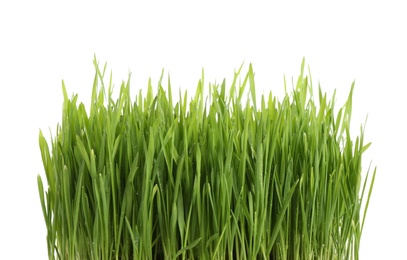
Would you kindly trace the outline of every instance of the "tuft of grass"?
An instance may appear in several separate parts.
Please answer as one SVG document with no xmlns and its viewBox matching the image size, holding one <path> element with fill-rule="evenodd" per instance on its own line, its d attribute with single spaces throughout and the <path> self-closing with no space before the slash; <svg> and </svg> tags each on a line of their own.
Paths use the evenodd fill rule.
<svg viewBox="0 0 407 260">
<path fill-rule="evenodd" d="M 199 81 L 195 95 L 189 102 L 185 92 L 174 105 L 170 80 L 164 90 L 161 75 L 155 96 L 150 80 L 146 97 L 140 90 L 134 101 L 130 96 L 130 78 L 121 84 L 118 98 L 114 99 L 111 73 L 108 86 L 104 83 L 106 67 L 100 68 L 95 58 L 95 75 L 89 112 L 75 95 L 69 98 L 63 81 L 62 86 L 64 99 L 62 121 L 49 145 L 40 130 L 39 143 L 47 184 L 46 190 L 42 180 L 38 175 L 38 187 L 47 233 L 48 259 L 287 259 L 358 259 L 361 235 L 376 172 L 370 178 L 362 176 L 362 154 L 371 145 L 364 143 L 362 126 L 357 140 L 351 140 L 349 123 L 351 118 L 353 83 L 346 103 L 336 112 L 334 107 L 335 93 L 330 100 L 319 87 L 317 103 L 314 99 L 311 81 L 304 71 L 304 59 L 297 82 L 280 102 L 271 94 L 262 97 L 257 104 L 253 70 L 251 64 L 242 81 L 239 80 L 242 67 L 236 72 L 231 87 L 226 87 L 225 81 L 220 85 L 210 85 L 209 101 L 204 95 L 204 75 Z"/>
</svg>

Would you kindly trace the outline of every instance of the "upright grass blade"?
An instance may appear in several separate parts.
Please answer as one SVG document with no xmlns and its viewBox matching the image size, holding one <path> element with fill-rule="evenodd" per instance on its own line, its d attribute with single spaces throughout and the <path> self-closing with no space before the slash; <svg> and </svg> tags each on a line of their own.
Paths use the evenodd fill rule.
<svg viewBox="0 0 407 260">
<path fill-rule="evenodd" d="M 335 111 L 335 91 L 331 100 L 319 85 L 318 102 L 314 100 L 311 75 L 304 75 L 305 61 L 301 65 L 300 76 L 290 92 L 284 79 L 285 97 L 280 101 L 270 93 L 257 99 L 253 68 L 251 63 L 241 82 L 240 75 L 243 65 L 236 71 L 229 92 L 225 80 L 219 85 L 209 83 L 209 96 L 205 97 L 204 72 L 198 82 L 195 94 L 189 103 L 187 93 L 179 93 L 179 100 L 173 103 L 170 78 L 165 89 L 162 85 L 163 70 L 155 94 L 150 78 L 145 98 L 141 90 L 133 103 L 130 97 L 130 78 L 121 84 L 117 101 L 113 97 L 112 73 L 105 86 L 106 64 L 101 68 L 94 58 L 95 73 L 89 115 L 76 94 L 69 99 L 64 81 L 61 88 L 64 96 L 62 123 L 58 126 L 50 147 L 40 130 L 39 143 L 47 184 L 46 189 L 40 175 L 37 179 L 40 201 L 47 230 L 47 245 L 49 259 L 241 259 L 357 259 L 361 237 L 376 175 L 376 168 L 371 176 L 362 176 L 362 155 L 372 143 L 364 143 L 364 127 L 356 139 L 351 140 L 350 125 L 354 82 L 345 104 Z"/>
</svg>

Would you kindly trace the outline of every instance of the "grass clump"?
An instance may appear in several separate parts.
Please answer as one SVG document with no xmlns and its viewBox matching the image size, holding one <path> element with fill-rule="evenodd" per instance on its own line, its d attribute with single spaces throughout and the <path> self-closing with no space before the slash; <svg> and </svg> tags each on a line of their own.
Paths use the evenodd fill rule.
<svg viewBox="0 0 407 260">
<path fill-rule="evenodd" d="M 319 88 L 319 102 L 314 101 L 311 81 L 304 73 L 304 60 L 298 81 L 291 91 L 280 101 L 270 93 L 257 104 L 252 66 L 239 84 L 241 68 L 236 72 L 231 86 L 227 89 L 225 81 L 220 85 L 210 85 L 209 101 L 204 95 L 204 76 L 199 80 L 195 96 L 188 102 L 186 92 L 174 105 L 169 78 L 166 90 L 162 86 L 162 74 L 154 96 L 150 80 L 146 97 L 140 91 L 134 102 L 130 96 L 130 80 L 121 84 L 119 97 L 114 101 L 111 74 L 108 87 L 104 83 L 106 65 L 101 70 L 94 60 L 96 70 L 89 113 L 75 95 L 70 99 L 62 83 L 64 97 L 62 123 L 58 126 L 50 148 L 41 131 L 39 141 L 48 187 L 46 191 L 39 175 L 38 188 L 47 231 L 48 259 L 286 259 L 357 259 L 363 225 L 376 171 L 369 182 L 361 175 L 362 154 L 371 144 L 364 144 L 362 126 L 357 140 L 351 140 L 349 124 L 351 116 L 353 84 L 344 106 L 336 113 L 334 109 L 335 93 L 330 101 Z"/>
</svg>

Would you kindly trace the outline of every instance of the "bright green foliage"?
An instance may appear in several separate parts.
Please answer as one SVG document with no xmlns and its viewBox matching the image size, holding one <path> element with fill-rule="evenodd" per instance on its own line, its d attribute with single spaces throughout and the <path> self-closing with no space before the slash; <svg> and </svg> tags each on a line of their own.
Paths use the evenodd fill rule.
<svg viewBox="0 0 407 260">
<path fill-rule="evenodd" d="M 254 77 L 251 65 L 242 83 L 238 83 L 241 68 L 236 73 L 231 87 L 227 88 L 225 81 L 220 85 L 210 85 L 209 103 L 204 94 L 204 77 L 199 81 L 194 98 L 188 102 L 186 93 L 173 105 L 170 80 L 166 92 L 162 85 L 162 75 L 154 97 L 150 80 L 146 98 L 140 93 L 134 102 L 130 97 L 130 80 L 122 83 L 118 100 L 114 101 L 111 76 L 108 88 L 103 83 L 106 67 L 100 70 L 95 60 L 96 75 L 94 81 L 90 111 L 86 111 L 83 104 L 77 104 L 77 95 L 69 99 L 63 83 L 64 98 L 62 123 L 58 128 L 50 149 L 41 131 L 39 140 L 48 186 L 44 194 L 43 182 L 38 175 L 38 187 L 47 230 L 48 259 L 286 259 L 357 259 L 364 219 L 374 181 L 375 171 L 369 184 L 361 175 L 362 154 L 370 144 L 364 144 L 362 128 L 356 140 L 351 141 L 349 127 L 351 115 L 353 85 L 345 105 L 334 114 L 335 93 L 331 101 L 319 88 L 319 104 L 314 101 L 310 80 L 304 74 L 304 60 L 297 83 L 281 102 L 270 94 L 256 104 Z M 245 104 L 241 101 L 245 94 L 248 98 Z"/>
</svg>

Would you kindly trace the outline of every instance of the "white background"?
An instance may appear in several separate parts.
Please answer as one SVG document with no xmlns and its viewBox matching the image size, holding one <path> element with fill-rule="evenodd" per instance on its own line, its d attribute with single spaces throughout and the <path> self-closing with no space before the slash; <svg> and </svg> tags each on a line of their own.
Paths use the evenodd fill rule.
<svg viewBox="0 0 407 260">
<path fill-rule="evenodd" d="M 104 3 L 57 4 L 52 1 L 18 1 L 8 4 L 3 1 L 0 5 L 0 236 L 0 259 L 47 259 L 45 229 L 38 196 L 36 178 L 38 174 L 44 175 L 38 144 L 39 128 L 48 137 L 55 132 L 56 124 L 60 121 L 62 101 L 61 80 L 65 80 L 69 94 L 78 93 L 80 101 L 88 104 L 94 73 L 92 61 L 95 53 L 101 63 L 108 62 L 108 71 L 112 70 L 114 81 L 118 86 L 131 70 L 133 92 L 144 89 L 150 75 L 155 85 L 163 67 L 171 76 L 173 89 L 181 88 L 193 93 L 204 66 L 206 82 L 221 82 L 225 77 L 230 84 L 235 69 L 245 60 L 244 71 L 252 62 L 256 76 L 257 93 L 283 93 L 283 75 L 290 81 L 297 78 L 303 56 L 311 69 L 314 85 L 320 83 L 324 91 L 330 93 L 337 88 L 337 104 L 342 105 L 352 82 L 356 79 L 352 127 L 355 135 L 368 114 L 364 140 L 374 142 L 364 156 L 364 171 L 370 162 L 378 167 L 378 173 L 362 240 L 360 255 L 362 260 L 377 259 L 407 259 L 406 247 L 407 219 L 406 208 L 407 190 L 406 179 L 406 78 L 407 72 L 406 7 L 391 1 L 380 3 L 354 1 L 331 4 L 320 2 L 270 4 L 237 1 L 220 3 L 205 1 L 196 3 L 173 1 L 146 4 Z"/>
</svg>

